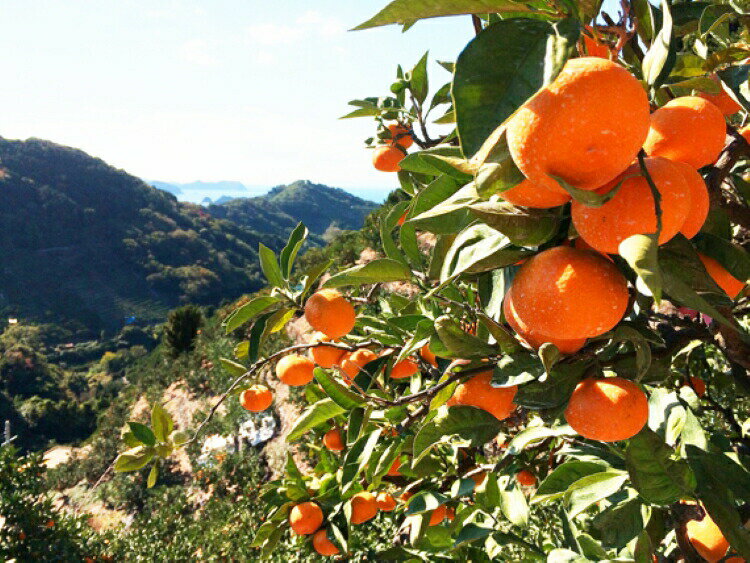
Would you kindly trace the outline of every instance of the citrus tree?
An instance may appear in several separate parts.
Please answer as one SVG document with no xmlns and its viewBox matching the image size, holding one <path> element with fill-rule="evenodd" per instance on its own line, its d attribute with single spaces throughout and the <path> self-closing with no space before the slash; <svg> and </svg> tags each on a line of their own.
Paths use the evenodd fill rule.
<svg viewBox="0 0 750 563">
<path fill-rule="evenodd" d="M 746 282 L 750 276 L 749 148 L 743 127 L 749 111 L 750 7 L 744 2 L 621 1 L 616 13 L 603 13 L 599 2 L 560 0 L 395 0 L 357 29 L 400 23 L 405 31 L 420 19 L 442 16 L 463 17 L 476 34 L 453 62 L 438 62 L 451 75 L 446 85 L 430 90 L 427 54 L 408 72 L 399 67 L 389 95 L 352 101 L 349 116 L 374 118 L 378 128 L 368 143 L 376 169 L 396 173 L 406 199 L 395 204 L 380 221 L 382 256 L 336 273 L 325 262 L 299 273 L 293 265 L 308 231 L 300 224 L 278 256 L 261 244 L 260 261 L 270 288 L 236 309 L 225 321 L 226 332 L 244 335 L 224 367 L 237 377 L 215 407 L 229 397 L 253 412 L 271 407 L 274 398 L 263 377 L 302 387 L 308 405 L 285 439 L 308 458 L 311 470 L 301 471 L 290 453 L 285 476 L 262 489 L 269 514 L 253 541 L 265 557 L 286 533 L 319 555 L 363 555 L 369 546 L 350 542 L 352 528 L 365 527 L 379 513 L 394 522 L 395 535 L 376 559 L 552 561 L 738 561 L 750 556 L 750 532 L 744 525 L 750 515 L 750 344 Z M 132 423 L 115 470 L 138 470 L 151 464 L 149 484 L 157 480 L 157 463 L 176 446 L 200 436 L 175 435 L 163 409 L 155 407 L 152 428 Z M 311 341 L 264 353 L 265 339 L 302 314 L 316 332 Z M 429 134 L 434 122 L 448 125 L 446 135 Z"/>
</svg>

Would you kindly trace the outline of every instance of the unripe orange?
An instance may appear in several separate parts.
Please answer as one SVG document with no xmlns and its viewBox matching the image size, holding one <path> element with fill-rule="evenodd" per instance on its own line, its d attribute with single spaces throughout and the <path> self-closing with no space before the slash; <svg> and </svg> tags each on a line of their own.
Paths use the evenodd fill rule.
<svg viewBox="0 0 750 563">
<path fill-rule="evenodd" d="M 306 535 L 311 534 L 320 528 L 323 521 L 323 514 L 321 509 L 316 503 L 307 501 L 296 505 L 291 510 L 289 514 L 289 522 L 292 529 L 297 535 Z"/>
<path fill-rule="evenodd" d="M 251 412 L 260 412 L 266 410 L 271 404 L 273 400 L 273 394 L 265 385 L 256 384 L 245 390 L 240 395 L 240 403 L 242 407 Z"/>
<path fill-rule="evenodd" d="M 339 364 L 345 352 L 343 349 L 324 345 L 320 345 L 310 349 L 310 355 L 316 365 L 326 369 L 331 368 Z M 313 342 L 337 342 L 337 341 L 327 337 L 321 333 L 315 333 Z"/>
<path fill-rule="evenodd" d="M 393 496 L 389 493 L 385 492 L 380 492 L 376 497 L 376 502 L 379 510 L 386 512 L 393 511 L 396 507 L 397 503 Z"/>
<path fill-rule="evenodd" d="M 407 150 L 413 143 L 413 136 L 409 133 L 410 129 L 399 124 L 390 124 L 388 127 L 391 137 L 390 144 L 393 145 L 397 144 Z"/>
<path fill-rule="evenodd" d="M 330 451 L 339 452 L 344 450 L 345 446 L 340 432 L 337 428 L 333 428 L 326 433 L 323 438 L 323 442 L 326 448 L 330 450 Z"/>
<path fill-rule="evenodd" d="M 397 172 L 401 170 L 399 163 L 402 161 L 405 156 L 403 150 L 396 146 L 388 145 L 376 147 L 373 153 L 373 165 L 377 170 L 387 172 Z"/>
<path fill-rule="evenodd" d="M 296 354 L 291 354 L 282 358 L 276 365 L 276 374 L 280 381 L 291 386 L 301 386 L 311 382 L 314 376 L 313 371 L 315 366 L 311 359 L 304 356 Z"/>
<path fill-rule="evenodd" d="M 649 132 L 642 148 L 651 156 L 660 156 L 670 160 L 684 162 L 698 169 L 716 161 L 724 145 L 726 134 L 726 123 L 720 110 L 713 104 L 699 97 L 685 96 L 671 100 L 652 114 Z"/>
<path fill-rule="evenodd" d="M 377 354 L 370 350 L 366 349 L 359 349 L 343 357 L 340 364 L 340 368 L 349 384 L 357 376 L 364 366 L 378 358 Z"/>
<path fill-rule="evenodd" d="M 438 525 L 444 521 L 447 515 L 447 507 L 444 505 L 440 505 L 432 511 L 429 522 L 428 526 L 434 526 Z"/>
<path fill-rule="evenodd" d="M 702 176 L 694 168 L 687 164 L 673 161 L 672 164 L 678 167 L 685 179 L 690 192 L 690 207 L 686 219 L 679 231 L 687 238 L 693 238 L 700 230 L 703 226 L 709 213 L 710 203 L 708 189 Z"/>
<path fill-rule="evenodd" d="M 340 338 L 350 332 L 356 323 L 356 314 L 353 306 L 335 289 L 323 289 L 310 296 L 305 305 L 305 318 L 312 328 L 324 334 L 329 338 L 334 339 Z"/>
<path fill-rule="evenodd" d="M 437 367 L 437 362 L 435 354 L 431 351 L 429 347 L 429 342 L 420 348 L 419 354 L 424 361 L 428 363 L 433 367 Z"/>
<path fill-rule="evenodd" d="M 730 298 L 734 299 L 739 296 L 745 285 L 745 282 L 738 280 L 733 276 L 715 259 L 701 253 L 697 253 L 700 259 L 709 275 L 716 283 Z"/>
<path fill-rule="evenodd" d="M 517 473 L 516 478 L 518 483 L 523 486 L 532 486 L 536 484 L 537 480 L 535 476 L 528 470 L 524 469 Z"/>
<path fill-rule="evenodd" d="M 354 495 L 351 499 L 351 524 L 361 524 L 374 518 L 378 511 L 378 506 L 375 496 L 370 492 L 364 491 Z"/>
<path fill-rule="evenodd" d="M 500 388 L 491 386 L 492 371 L 488 371 L 477 374 L 466 381 L 456 386 L 452 399 L 453 404 L 472 406 L 485 410 L 494 416 L 499 420 L 503 420 L 511 414 L 515 406 L 512 402 L 517 390 L 517 386 Z"/>
<path fill-rule="evenodd" d="M 619 377 L 611 377 L 603 379 L 585 379 L 578 384 L 572 394 L 565 412 L 565 418 L 569 425 L 584 438 L 606 442 L 613 442 L 627 439 L 638 433 L 648 421 L 648 399 L 639 386 L 633 382 Z"/>
<path fill-rule="evenodd" d="M 326 529 L 321 529 L 316 532 L 313 537 L 312 544 L 315 551 L 322 556 L 333 556 L 339 554 L 339 549 L 328 538 Z"/>
<path fill-rule="evenodd" d="M 419 369 L 417 362 L 413 359 L 408 358 L 396 363 L 391 370 L 390 377 L 394 379 L 399 379 L 408 378 L 418 373 Z"/>
</svg>

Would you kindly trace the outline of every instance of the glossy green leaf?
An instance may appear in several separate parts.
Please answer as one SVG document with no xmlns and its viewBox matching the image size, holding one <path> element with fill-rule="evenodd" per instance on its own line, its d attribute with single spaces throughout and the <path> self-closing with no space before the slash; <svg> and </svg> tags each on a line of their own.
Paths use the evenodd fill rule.
<svg viewBox="0 0 750 563">
<path fill-rule="evenodd" d="M 462 330 L 458 322 L 449 316 L 445 315 L 435 320 L 435 328 L 439 339 L 447 349 L 449 356 L 445 357 L 462 358 L 485 357 L 498 354 L 497 348 Z"/>
<path fill-rule="evenodd" d="M 456 406 L 448 408 L 442 408 L 434 418 L 422 426 L 414 438 L 413 451 L 416 460 L 422 457 L 436 445 L 454 436 L 470 442 L 472 446 L 480 446 L 492 439 L 501 429 L 501 422 L 487 411 L 469 406 Z"/>
<path fill-rule="evenodd" d="M 288 279 L 292 271 L 293 264 L 300 249 L 304 243 L 308 235 L 308 230 L 304 224 L 299 223 L 290 235 L 287 243 L 280 254 L 280 265 L 282 277 Z"/>
<path fill-rule="evenodd" d="M 280 268 L 276 255 L 271 249 L 260 243 L 259 246 L 258 254 L 262 271 L 269 285 L 280 287 L 282 287 L 286 284 Z"/>
<path fill-rule="evenodd" d="M 423 103 L 427 96 L 429 89 L 429 85 L 427 68 L 428 54 L 427 52 L 423 56 L 413 68 L 410 73 L 409 87 L 415 99 L 421 104 Z"/>
<path fill-rule="evenodd" d="M 368 463 L 374 451 L 381 434 L 381 430 L 377 429 L 360 437 L 347 451 L 342 464 L 342 470 L 340 478 L 340 482 L 342 486 L 342 495 L 346 495 L 356 483 L 356 478 Z"/>
<path fill-rule="evenodd" d="M 315 380 L 319 383 L 326 393 L 333 401 L 347 411 L 362 405 L 364 401 L 361 396 L 349 389 L 334 378 L 330 371 L 317 367 L 314 371 Z"/>
<path fill-rule="evenodd" d="M 595 503 L 621 490 L 628 477 L 626 473 L 615 470 L 608 470 L 583 477 L 575 482 L 567 491 L 564 496 L 565 502 L 569 516 L 573 518 Z"/>
<path fill-rule="evenodd" d="M 535 493 L 532 499 L 532 504 L 543 503 L 550 502 L 562 498 L 573 483 L 586 476 L 601 472 L 607 468 L 606 462 L 599 463 L 576 460 L 572 460 L 564 463 L 553 470 L 541 483 Z"/>
<path fill-rule="evenodd" d="M 662 25 L 651 46 L 644 57 L 642 64 L 643 75 L 647 84 L 651 86 L 656 86 L 669 57 L 673 23 L 668 0 L 662 0 L 661 4 L 662 20 Z"/>
<path fill-rule="evenodd" d="M 511 242 L 520 246 L 537 246 L 549 240 L 558 230 L 561 218 L 560 213 L 553 210 L 535 209 L 518 207 L 503 201 L 488 201 L 470 204 L 469 209 L 472 214 L 485 224 L 507 236 Z"/>
<path fill-rule="evenodd" d="M 297 440 L 303 436 L 307 431 L 324 423 L 336 416 L 345 412 L 346 410 L 332 400 L 328 398 L 317 402 L 306 409 L 299 417 L 287 436 L 287 441 L 292 442 Z"/>
<path fill-rule="evenodd" d="M 152 430 L 146 425 L 133 421 L 129 421 L 128 424 L 133 435 L 143 444 L 147 446 L 154 446 L 156 443 L 156 438 Z"/>
<path fill-rule="evenodd" d="M 238 308 L 228 317 L 224 323 L 225 333 L 229 334 L 233 331 L 238 328 L 246 322 L 252 319 L 272 306 L 280 301 L 278 298 L 272 296 L 264 295 L 252 299 Z"/>
<path fill-rule="evenodd" d="M 655 234 L 636 234 L 627 238 L 620 243 L 618 250 L 619 254 L 624 258 L 650 291 L 656 303 L 660 303 L 663 282 L 658 260 L 658 241 Z"/>
<path fill-rule="evenodd" d="M 388 258 L 374 260 L 370 262 L 352 267 L 335 274 L 324 283 L 324 287 L 329 288 L 333 288 L 345 286 L 358 286 L 368 284 L 410 280 L 411 276 L 411 270 L 404 264 L 396 260 Z"/>
</svg>

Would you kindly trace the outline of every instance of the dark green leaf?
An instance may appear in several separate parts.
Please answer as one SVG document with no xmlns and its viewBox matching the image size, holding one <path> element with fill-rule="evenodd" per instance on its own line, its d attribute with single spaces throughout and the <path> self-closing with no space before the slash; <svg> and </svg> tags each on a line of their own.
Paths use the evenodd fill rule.
<svg viewBox="0 0 750 563">
<path fill-rule="evenodd" d="M 437 332 L 437 336 L 447 349 L 450 355 L 446 357 L 461 358 L 486 357 L 499 353 L 497 348 L 462 330 L 458 322 L 446 315 L 438 318 L 435 322 L 435 328 Z"/>
<path fill-rule="evenodd" d="M 413 68 L 410 73 L 409 87 L 415 99 L 421 104 L 423 103 L 427 96 L 429 90 L 429 86 L 427 68 L 428 53 L 426 52 L 417 64 Z"/>
<path fill-rule="evenodd" d="M 271 249 L 260 243 L 258 252 L 261 268 L 269 285 L 280 287 L 285 286 L 285 281 L 275 254 Z"/>
<path fill-rule="evenodd" d="M 151 429 L 147 426 L 143 424 L 137 422 L 129 421 L 128 424 L 133 435 L 142 443 L 147 446 L 154 446 L 156 442 L 156 438 L 154 434 Z"/>
<path fill-rule="evenodd" d="M 356 478 L 368 463 L 374 451 L 381 434 L 381 430 L 377 429 L 368 434 L 361 436 L 347 451 L 342 464 L 342 472 L 340 478 L 340 482 L 342 486 L 342 495 L 346 495 L 356 483 Z"/>
<path fill-rule="evenodd" d="M 480 446 L 496 436 L 502 426 L 500 421 L 488 412 L 471 406 L 455 406 L 448 408 L 442 408 L 434 418 L 422 427 L 414 438 L 413 451 L 416 461 L 427 453 L 437 444 L 445 442 L 449 438 L 455 436 L 463 440 L 470 441 L 472 446 Z"/>
<path fill-rule="evenodd" d="M 622 548 L 644 530 L 646 524 L 648 511 L 643 505 L 641 501 L 636 497 L 614 505 L 601 512 L 594 518 L 593 523 L 606 546 Z"/>
<path fill-rule="evenodd" d="M 226 320 L 224 324 L 226 334 L 229 334 L 243 324 L 280 301 L 278 298 L 266 295 L 256 297 L 241 306 L 232 313 Z"/>
<path fill-rule="evenodd" d="M 750 279 L 750 254 L 738 245 L 709 233 L 700 233 L 692 240 L 699 251 L 715 259 L 734 277 L 739 280 L 746 280 Z"/>
<path fill-rule="evenodd" d="M 364 401 L 361 396 L 347 388 L 333 377 L 329 371 L 317 367 L 314 371 L 314 376 L 318 383 L 322 386 L 326 393 L 333 401 L 346 410 L 351 410 L 362 405 Z"/>
<path fill-rule="evenodd" d="M 566 462 L 559 466 L 547 476 L 539 486 L 532 499 L 532 504 L 549 502 L 562 498 L 570 486 L 580 479 L 586 476 L 601 472 L 607 468 L 605 461 L 600 463 L 575 460 L 571 460 Z"/>
<path fill-rule="evenodd" d="M 308 230 L 303 223 L 299 223 L 290 235 L 287 243 L 280 255 L 280 266 L 282 275 L 284 279 L 288 279 L 291 272 L 296 257 L 301 247 L 308 235 Z"/>
<path fill-rule="evenodd" d="M 317 402 L 306 409 L 299 417 L 287 436 L 287 442 L 292 442 L 297 440 L 305 434 L 308 430 L 324 423 L 336 416 L 345 412 L 341 406 L 335 403 L 332 399 L 328 398 Z"/>
<path fill-rule="evenodd" d="M 557 232 L 561 217 L 559 212 L 552 210 L 535 209 L 518 207 L 503 201 L 489 201 L 474 203 L 469 206 L 471 213 L 484 223 L 507 236 L 512 243 L 522 246 L 537 246 L 547 241 Z"/>
</svg>

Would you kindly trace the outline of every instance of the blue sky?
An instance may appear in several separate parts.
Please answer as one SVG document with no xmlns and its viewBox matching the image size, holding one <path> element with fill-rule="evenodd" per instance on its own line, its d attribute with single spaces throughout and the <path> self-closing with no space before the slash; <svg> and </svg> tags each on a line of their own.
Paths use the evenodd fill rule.
<svg viewBox="0 0 750 563">
<path fill-rule="evenodd" d="M 432 59 L 453 60 L 473 34 L 469 17 L 422 21 L 404 35 L 396 26 L 360 32 L 345 31 L 376 13 L 387 0 L 298 1 L 208 0 L 5 0 L 0 9 L 0 59 L 3 71 L 0 92 L 0 136 L 8 138 L 39 137 L 80 148 L 142 178 L 181 182 L 197 180 L 238 180 L 253 185 L 269 186 L 304 178 L 351 190 L 396 187 L 396 176 L 374 171 L 362 141 L 374 132 L 374 122 L 368 119 L 340 120 L 350 99 L 386 93 L 398 62 L 410 68 L 428 48 Z M 431 76 L 436 87 L 449 80 L 449 74 L 433 64 Z"/>
</svg>

